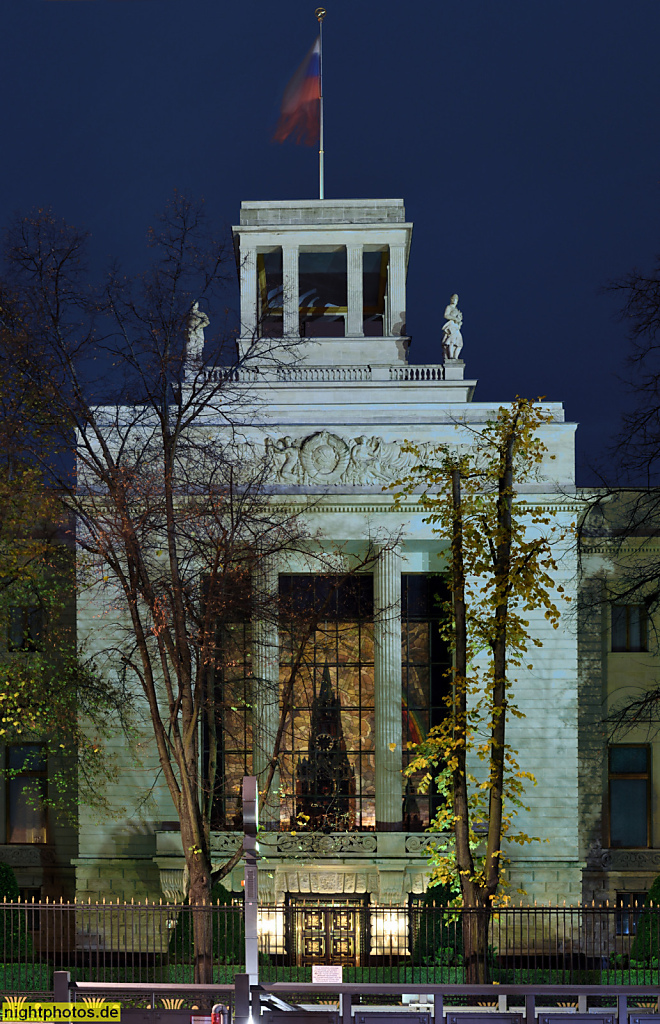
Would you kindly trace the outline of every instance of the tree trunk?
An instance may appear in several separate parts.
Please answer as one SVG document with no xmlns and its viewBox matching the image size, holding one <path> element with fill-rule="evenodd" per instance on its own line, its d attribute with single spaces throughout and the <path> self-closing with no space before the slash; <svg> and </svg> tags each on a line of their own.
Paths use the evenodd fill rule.
<svg viewBox="0 0 660 1024">
<path fill-rule="evenodd" d="M 466 984 L 486 984 L 489 980 L 488 945 L 488 933 L 490 917 L 490 907 L 478 901 L 476 906 L 464 907 L 462 913 L 464 959 L 465 979 Z"/>
<path fill-rule="evenodd" d="M 211 867 L 207 857 L 201 852 L 197 853 L 190 851 L 186 858 L 190 877 L 190 886 L 188 896 L 188 901 L 191 908 L 193 931 L 194 955 L 194 984 L 213 984 L 213 936 L 211 898 Z"/>
</svg>

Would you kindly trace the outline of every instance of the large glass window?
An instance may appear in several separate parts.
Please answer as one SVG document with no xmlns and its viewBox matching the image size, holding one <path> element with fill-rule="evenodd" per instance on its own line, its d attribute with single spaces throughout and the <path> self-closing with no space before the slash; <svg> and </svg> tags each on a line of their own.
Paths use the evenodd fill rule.
<svg viewBox="0 0 660 1024">
<path fill-rule="evenodd" d="M 211 745 L 215 741 L 216 757 L 216 781 L 213 805 L 212 824 L 213 829 L 234 829 L 240 827 L 242 821 L 241 798 L 243 776 L 252 774 L 251 655 L 251 627 L 249 621 L 222 623 L 218 630 L 216 666 L 210 683 L 214 688 L 214 704 L 216 718 L 215 737 L 206 722 L 204 756 L 208 758 Z"/>
<path fill-rule="evenodd" d="M 448 599 L 447 589 L 440 576 L 404 574 L 402 578 L 402 704 L 404 765 L 408 763 L 413 754 L 408 747 L 423 741 L 432 726 L 438 724 L 447 713 L 446 695 L 449 682 L 450 655 L 447 645 L 441 638 L 439 630 L 442 602 Z M 403 826 L 406 831 L 424 830 L 438 809 L 438 796 L 434 785 L 427 794 L 419 794 L 420 775 L 406 779 L 403 808 Z"/>
<path fill-rule="evenodd" d="M 345 315 L 347 311 L 347 258 L 345 246 L 336 250 L 323 252 L 310 252 L 300 251 L 299 256 L 299 296 L 301 336 L 316 337 L 339 337 L 345 334 Z"/>
<path fill-rule="evenodd" d="M 278 248 L 272 251 L 257 254 L 257 269 L 259 304 L 259 330 L 261 335 L 267 337 L 281 337 L 283 332 L 283 262 L 282 249 Z"/>
<path fill-rule="evenodd" d="M 7 769 L 6 788 L 7 810 L 7 842 L 22 844 L 41 844 L 46 842 L 46 819 L 47 755 L 45 745 L 34 743 L 8 746 L 7 751 Z"/>
<path fill-rule="evenodd" d="M 350 577 L 289 575 L 279 577 L 282 613 L 281 628 L 280 693 L 286 716 L 280 767 L 283 795 L 281 817 L 283 827 L 298 828 L 367 829 L 375 827 L 373 581 L 370 575 Z"/>
<path fill-rule="evenodd" d="M 647 650 L 647 617 L 644 605 L 636 604 L 625 604 L 621 605 L 613 604 L 612 609 L 612 652 L 642 652 Z"/>
<path fill-rule="evenodd" d="M 649 846 L 650 826 L 650 748 L 645 745 L 618 745 L 609 747 L 609 809 L 610 847 L 645 847 Z"/>
</svg>

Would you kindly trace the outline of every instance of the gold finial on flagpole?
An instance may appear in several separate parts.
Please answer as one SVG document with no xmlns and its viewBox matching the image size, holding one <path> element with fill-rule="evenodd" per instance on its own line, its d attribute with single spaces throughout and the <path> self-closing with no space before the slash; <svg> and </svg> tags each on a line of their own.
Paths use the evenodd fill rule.
<svg viewBox="0 0 660 1024">
<path fill-rule="evenodd" d="M 320 7 L 315 10 L 315 15 L 320 24 L 322 22 L 327 13 L 325 9 Z"/>
</svg>

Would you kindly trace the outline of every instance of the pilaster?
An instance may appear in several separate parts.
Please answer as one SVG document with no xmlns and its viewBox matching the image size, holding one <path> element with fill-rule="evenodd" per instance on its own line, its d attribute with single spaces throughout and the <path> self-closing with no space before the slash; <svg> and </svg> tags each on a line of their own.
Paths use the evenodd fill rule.
<svg viewBox="0 0 660 1024">
<path fill-rule="evenodd" d="M 347 255 L 347 310 L 346 335 L 352 337 L 363 337 L 363 244 L 353 244 L 346 247 Z"/>
<path fill-rule="evenodd" d="M 241 317 L 241 336 L 249 340 L 255 338 L 257 323 L 257 284 L 256 261 L 256 248 L 240 248 L 240 295 Z"/>
<path fill-rule="evenodd" d="M 282 249 L 283 259 L 283 330 L 285 336 L 297 336 L 299 332 L 299 249 L 297 245 L 283 245 Z"/>
<path fill-rule="evenodd" d="M 406 246 L 402 244 L 390 244 L 389 249 L 390 253 L 389 270 L 389 333 L 393 336 L 406 336 Z"/>
<path fill-rule="evenodd" d="M 253 576 L 252 660 L 253 682 L 253 769 L 261 793 L 265 787 L 271 762 L 279 721 L 279 640 L 277 620 L 278 578 L 278 568 L 275 559 L 269 556 L 263 556 Z M 279 772 L 275 771 L 267 800 L 261 803 L 260 819 L 262 827 L 269 829 L 278 829 L 280 816 L 279 785 Z"/>
<path fill-rule="evenodd" d="M 402 828 L 402 725 L 401 711 L 402 695 L 401 650 L 401 553 L 399 545 L 382 548 L 374 569 L 375 687 L 376 828 L 380 831 L 396 831 Z"/>
</svg>

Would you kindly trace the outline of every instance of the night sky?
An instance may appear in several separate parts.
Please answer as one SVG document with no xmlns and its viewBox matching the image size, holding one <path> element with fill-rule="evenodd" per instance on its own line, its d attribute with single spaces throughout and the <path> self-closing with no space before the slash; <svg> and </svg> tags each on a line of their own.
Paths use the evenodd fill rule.
<svg viewBox="0 0 660 1024">
<path fill-rule="evenodd" d="M 454 2 L 328 0 L 325 28 L 326 197 L 403 197 L 415 227 L 408 283 L 408 318 L 414 362 L 440 362 L 442 310 L 453 290 L 460 294 L 467 375 L 479 379 L 476 400 L 507 400 L 517 394 L 565 401 L 567 418 L 579 421 L 580 482 L 589 482 L 588 465 L 601 455 L 627 396 L 618 375 L 625 371 L 626 327 L 615 319 L 617 300 L 602 288 L 634 266 L 649 268 L 660 247 L 660 152 L 658 127 L 660 11 L 658 0 L 461 0 Z M 144 252 L 145 231 L 174 189 L 205 200 L 220 225 L 237 223 L 240 200 L 317 197 L 317 154 L 300 146 L 271 144 L 281 93 L 316 35 L 315 0 L 242 0 L 16 0 L 3 5 L 0 222 L 14 212 L 49 204 L 68 221 L 91 229 L 94 265 L 100 269 L 110 255 L 136 270 Z"/>
</svg>

